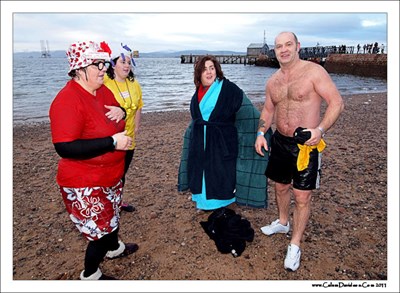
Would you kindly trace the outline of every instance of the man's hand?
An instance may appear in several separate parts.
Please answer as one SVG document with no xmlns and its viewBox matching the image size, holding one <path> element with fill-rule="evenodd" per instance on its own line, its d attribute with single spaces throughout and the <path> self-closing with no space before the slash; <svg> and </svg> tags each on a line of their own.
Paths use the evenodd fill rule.
<svg viewBox="0 0 400 293">
<path fill-rule="evenodd" d="M 320 129 L 316 128 L 314 129 L 305 129 L 302 131 L 310 131 L 311 133 L 311 137 L 303 144 L 310 146 L 318 145 L 318 144 L 322 138 L 322 131 Z"/>
<path fill-rule="evenodd" d="M 262 135 L 258 135 L 255 144 L 255 149 L 258 154 L 262 156 L 264 156 L 262 149 L 263 148 L 267 151 L 268 151 L 268 147 L 267 142 L 264 136 Z"/>
</svg>

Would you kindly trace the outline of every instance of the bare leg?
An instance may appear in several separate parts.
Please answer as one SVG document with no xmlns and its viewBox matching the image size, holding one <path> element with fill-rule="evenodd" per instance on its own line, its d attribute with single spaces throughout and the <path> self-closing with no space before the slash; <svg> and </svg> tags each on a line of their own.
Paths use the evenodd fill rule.
<svg viewBox="0 0 400 293">
<path fill-rule="evenodd" d="M 285 225 L 287 225 L 289 217 L 289 216 L 290 194 L 289 189 L 291 185 L 287 184 L 275 183 L 275 192 L 279 215 L 279 220 L 280 224 Z"/>
<path fill-rule="evenodd" d="M 311 206 L 311 196 L 312 190 L 303 190 L 293 189 L 294 196 L 295 202 L 295 207 L 293 215 L 293 230 L 291 242 L 292 243 L 300 247 L 300 243 L 307 224 L 309 219 L 310 212 Z"/>
</svg>

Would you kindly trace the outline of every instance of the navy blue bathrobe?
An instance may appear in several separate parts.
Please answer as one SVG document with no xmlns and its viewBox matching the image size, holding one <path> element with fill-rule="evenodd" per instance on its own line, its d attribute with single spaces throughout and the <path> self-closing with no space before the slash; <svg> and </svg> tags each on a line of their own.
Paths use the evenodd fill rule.
<svg viewBox="0 0 400 293">
<path fill-rule="evenodd" d="M 243 96 L 243 90 L 225 78 L 215 107 L 210 116 L 208 121 L 204 121 L 200 111 L 198 99 L 198 90 L 192 97 L 190 109 L 193 122 L 189 146 L 188 165 L 188 181 L 190 190 L 194 194 L 199 194 L 202 190 L 202 180 L 204 171 L 207 199 L 230 199 L 234 197 L 235 186 L 236 182 L 236 161 L 238 154 L 238 137 L 237 130 L 235 126 L 235 114 L 241 107 Z M 204 148 L 204 125 L 207 125 L 206 136 L 206 145 Z"/>
</svg>

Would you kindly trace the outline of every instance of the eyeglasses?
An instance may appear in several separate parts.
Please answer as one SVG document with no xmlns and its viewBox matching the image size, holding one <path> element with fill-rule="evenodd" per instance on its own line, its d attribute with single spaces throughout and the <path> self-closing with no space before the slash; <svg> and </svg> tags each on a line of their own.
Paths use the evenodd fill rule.
<svg viewBox="0 0 400 293">
<path fill-rule="evenodd" d="M 110 62 L 106 61 L 97 61 L 99 62 L 95 62 L 89 65 L 90 66 L 92 65 L 97 67 L 99 71 L 103 70 L 105 66 L 107 70 L 108 69 L 110 65 Z"/>
</svg>

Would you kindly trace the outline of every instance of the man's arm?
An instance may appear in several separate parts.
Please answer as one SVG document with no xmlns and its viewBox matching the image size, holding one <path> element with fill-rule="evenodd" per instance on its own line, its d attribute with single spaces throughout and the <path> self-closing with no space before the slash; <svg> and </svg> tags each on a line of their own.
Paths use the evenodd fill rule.
<svg viewBox="0 0 400 293">
<path fill-rule="evenodd" d="M 325 132 L 331 128 L 337 120 L 340 114 L 343 110 L 344 106 L 342 98 L 334 83 L 325 69 L 321 65 L 314 64 L 312 70 L 310 70 L 310 77 L 313 84 L 314 89 L 317 95 L 327 102 L 327 107 L 324 115 L 322 119 L 318 125 L 314 128 L 307 128 L 306 130 L 311 132 L 311 138 L 304 143 L 307 145 L 316 145 L 319 143 Z"/>
<path fill-rule="evenodd" d="M 335 123 L 344 109 L 344 105 L 343 100 L 336 86 L 329 75 L 324 68 L 320 67 L 318 71 L 322 72 L 317 72 L 314 87 L 316 91 L 327 103 L 327 107 L 324 115 L 320 123 L 317 128 L 324 130 L 321 132 L 325 132 L 331 128 Z"/>
<path fill-rule="evenodd" d="M 268 151 L 268 146 L 265 138 L 264 135 L 268 130 L 270 127 L 272 123 L 274 112 L 274 106 L 271 99 L 268 88 L 268 84 L 267 82 L 266 91 L 266 97 L 264 105 L 260 115 L 259 123 L 258 127 L 257 136 L 255 144 L 255 149 L 258 154 L 262 156 L 264 156 L 264 154 L 262 150 L 262 146 L 264 149 Z"/>
</svg>

